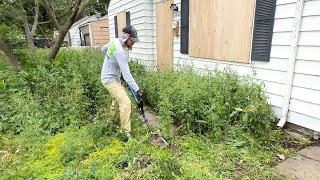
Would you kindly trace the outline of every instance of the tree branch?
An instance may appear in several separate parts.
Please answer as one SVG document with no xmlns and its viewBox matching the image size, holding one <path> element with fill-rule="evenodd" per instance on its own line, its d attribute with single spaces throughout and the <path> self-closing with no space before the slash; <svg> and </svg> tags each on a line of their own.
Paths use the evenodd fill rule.
<svg viewBox="0 0 320 180">
<path fill-rule="evenodd" d="M 4 40 L 0 39 L 0 50 L 2 50 L 7 58 L 8 58 L 10 62 L 13 66 L 14 68 L 18 70 L 19 68 L 20 70 L 20 65 L 16 57 L 12 51 L 9 47 Z"/>
<path fill-rule="evenodd" d="M 90 0 L 76 0 L 76 1 L 74 4 L 72 12 L 67 21 L 63 26 L 64 27 L 59 28 L 58 31 L 59 33 L 53 46 L 51 49 L 50 53 L 48 55 L 48 59 L 50 60 L 54 60 L 59 50 L 68 31 L 72 25 L 80 16 L 85 9 L 90 4 Z M 49 0 L 44 0 L 47 1 Z"/>
<path fill-rule="evenodd" d="M 79 9 L 79 10 L 75 19 L 77 19 L 75 20 L 79 19 L 84 10 L 89 6 L 90 2 L 90 0 L 86 0 Z"/>
<path fill-rule="evenodd" d="M 67 15 L 71 13 L 72 9 L 70 10 L 67 12 L 66 12 L 63 14 L 56 16 L 57 20 L 58 19 Z M 39 25 L 51 23 L 52 21 L 50 18 L 49 20 L 41 22 L 38 22 Z"/>
<path fill-rule="evenodd" d="M 35 11 L 34 22 L 32 27 L 31 34 L 34 35 L 36 31 L 38 25 L 39 15 L 39 5 L 38 0 L 35 0 Z"/>
<path fill-rule="evenodd" d="M 51 18 L 50 20 L 37 23 L 40 25 L 47 24 L 52 22 Z"/>
<path fill-rule="evenodd" d="M 69 19 L 67 21 L 64 27 L 64 29 L 69 29 L 72 25 L 77 19 L 79 13 L 85 9 L 84 5 L 88 4 L 90 3 L 87 3 L 91 1 L 87 0 L 83 3 L 81 2 L 84 0 L 77 0 L 75 4 L 74 10 L 73 10 L 71 15 Z M 82 7 L 81 5 L 82 3 Z"/>
<path fill-rule="evenodd" d="M 58 21 L 56 16 L 52 9 L 52 6 L 51 1 L 47 0 L 43 0 L 45 8 L 50 18 L 53 22 L 55 27 L 59 30 L 63 29 L 62 28 Z"/>
<path fill-rule="evenodd" d="M 22 17 L 22 19 L 21 19 L 25 32 L 26 37 L 28 42 L 29 47 L 33 53 L 36 49 L 35 48 L 33 40 L 33 36 L 30 30 L 29 25 L 27 18 L 27 15 L 22 3 L 21 0 L 19 0 L 18 3 L 19 8 L 21 12 L 20 13 Z"/>
</svg>

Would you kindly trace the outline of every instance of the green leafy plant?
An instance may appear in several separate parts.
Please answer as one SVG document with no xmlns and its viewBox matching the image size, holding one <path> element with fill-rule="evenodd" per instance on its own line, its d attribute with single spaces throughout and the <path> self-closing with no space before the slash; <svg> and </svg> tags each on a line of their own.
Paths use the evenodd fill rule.
<svg viewBox="0 0 320 180">
<path fill-rule="evenodd" d="M 179 127 L 180 132 L 186 133 L 191 131 L 197 133 L 206 134 L 215 139 L 220 139 L 226 136 L 235 129 L 244 133 L 249 133 L 253 136 L 267 140 L 273 135 L 269 135 L 272 131 L 271 125 L 274 121 L 275 117 L 271 108 L 263 91 L 263 85 L 241 77 L 234 72 L 228 69 L 222 70 L 215 70 L 214 74 L 206 75 L 199 75 L 190 68 L 183 69 L 179 71 L 158 73 L 144 70 L 143 66 L 136 63 L 132 63 L 131 68 L 143 88 L 146 102 L 157 111 L 163 123 L 169 126 L 173 124 Z"/>
</svg>

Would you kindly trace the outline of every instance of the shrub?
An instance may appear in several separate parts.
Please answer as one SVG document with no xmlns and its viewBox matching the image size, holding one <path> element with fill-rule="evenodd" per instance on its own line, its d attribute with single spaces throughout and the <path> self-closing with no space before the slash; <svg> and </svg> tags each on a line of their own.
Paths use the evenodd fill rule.
<svg viewBox="0 0 320 180">
<path fill-rule="evenodd" d="M 103 56 L 99 53 L 89 50 L 80 53 L 72 50 L 60 52 L 55 61 L 51 63 L 44 58 L 47 50 L 40 50 L 35 54 L 31 54 L 21 49 L 18 53 L 19 59 L 24 63 L 25 69 L 17 74 L 12 70 L 8 68 L 0 74 L 2 80 L 0 89 L 1 93 L 0 97 L 1 101 L 0 113 L 1 111 L 0 128 L 1 132 L 11 131 L 16 134 L 26 128 L 41 127 L 45 133 L 52 133 L 61 132 L 66 126 L 73 126 L 75 127 L 82 126 L 96 119 L 100 119 L 107 118 L 105 108 L 108 107 L 111 100 L 107 92 L 100 83 L 100 73 Z"/>
<path fill-rule="evenodd" d="M 106 109 L 110 104 L 111 100 L 100 81 L 100 73 L 103 60 L 102 54 L 92 50 L 85 50 L 81 52 L 70 50 L 62 50 L 53 63 L 49 62 L 44 58 L 46 51 L 40 50 L 35 54 L 31 54 L 24 51 L 19 51 L 18 55 L 25 65 L 25 69 L 16 76 L 12 76 L 13 72 L 9 70 L 1 72 L 0 76 L 3 80 L 1 87 L 1 111 L 0 127 L 2 131 L 12 130 L 15 134 L 27 127 L 31 128 L 32 126 L 41 127 L 46 133 L 55 133 L 61 131 L 68 126 L 82 126 L 90 121 L 109 118 Z M 173 124 L 179 127 L 179 132 L 183 133 L 194 132 L 200 134 L 206 134 L 215 139 L 221 139 L 227 136 L 237 136 L 238 132 L 245 132 L 257 137 L 268 137 L 274 116 L 263 91 L 263 86 L 252 81 L 238 76 L 231 70 L 216 71 L 212 74 L 201 76 L 189 68 L 178 71 L 158 73 L 153 71 L 147 71 L 140 65 L 136 63 L 131 63 L 131 69 L 135 78 L 144 91 L 145 100 L 158 114 L 162 122 L 167 128 Z"/>
<path fill-rule="evenodd" d="M 7 43 L 9 47 L 13 48 L 17 48 L 26 47 L 25 37 L 24 33 L 20 30 L 18 26 L 14 25 L 7 25 L 3 23 L 0 23 L 0 39 L 4 40 Z"/>
</svg>

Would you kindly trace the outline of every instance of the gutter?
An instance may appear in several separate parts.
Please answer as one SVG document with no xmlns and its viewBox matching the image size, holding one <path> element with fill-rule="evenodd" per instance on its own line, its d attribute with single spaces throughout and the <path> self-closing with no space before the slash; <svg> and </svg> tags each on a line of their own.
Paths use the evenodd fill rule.
<svg viewBox="0 0 320 180">
<path fill-rule="evenodd" d="M 278 126 L 282 128 L 283 128 L 286 122 L 287 122 L 290 104 L 291 95 L 292 91 L 294 76 L 295 71 L 295 67 L 297 56 L 298 47 L 300 32 L 303 13 L 304 3 L 305 0 L 297 0 L 297 2 L 295 18 L 292 35 L 292 39 L 293 39 L 291 44 L 289 57 L 288 64 L 287 78 L 286 91 L 284 98 L 284 103 L 282 109 L 281 118 L 277 125 Z"/>
</svg>

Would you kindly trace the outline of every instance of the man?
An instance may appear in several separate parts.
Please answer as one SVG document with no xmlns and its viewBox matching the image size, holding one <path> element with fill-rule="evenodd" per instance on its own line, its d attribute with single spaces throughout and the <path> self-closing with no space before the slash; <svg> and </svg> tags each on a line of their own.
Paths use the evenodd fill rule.
<svg viewBox="0 0 320 180">
<path fill-rule="evenodd" d="M 131 49 L 134 44 L 139 41 L 137 37 L 137 33 L 136 29 L 132 26 L 128 26 L 123 29 L 123 33 L 121 37 L 112 40 L 107 44 L 102 47 L 101 52 L 105 53 L 105 57 L 102 69 L 101 76 L 101 80 L 103 84 L 113 98 L 112 104 L 110 110 L 111 118 L 114 118 L 116 113 L 116 105 L 119 104 L 120 118 L 120 127 L 122 132 L 123 130 L 126 134 L 125 141 L 132 139 L 130 134 L 131 130 L 130 114 L 131 112 L 131 102 L 126 92 L 124 87 L 121 85 L 120 80 L 121 74 L 129 86 L 136 92 L 137 96 L 141 97 L 142 93 L 139 87 L 132 76 L 129 68 L 128 61 L 128 57 L 124 49 Z"/>
</svg>

